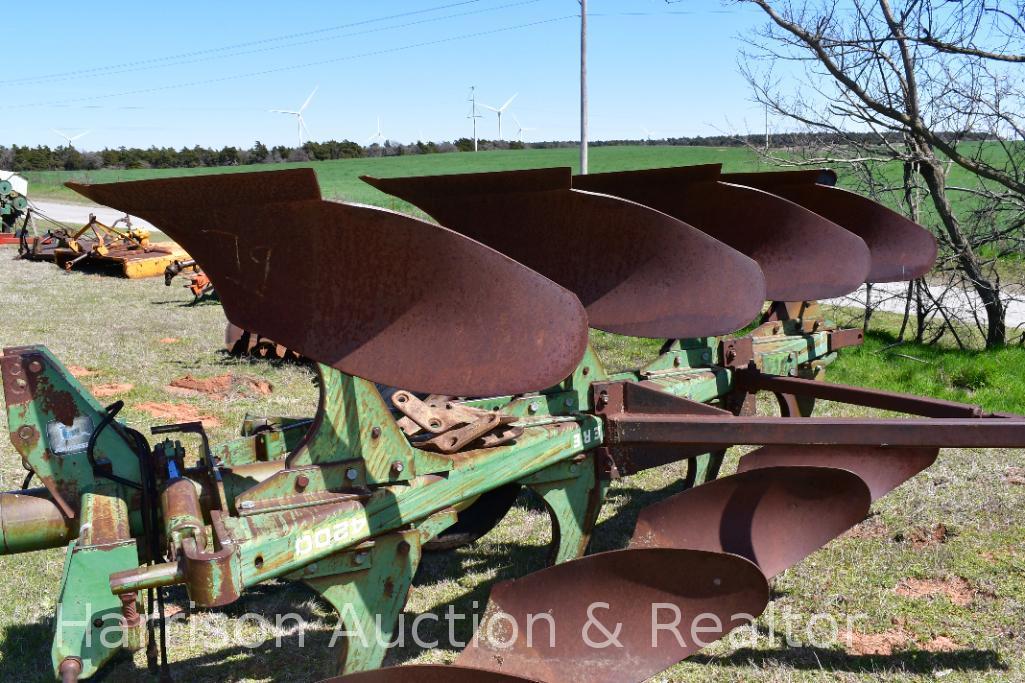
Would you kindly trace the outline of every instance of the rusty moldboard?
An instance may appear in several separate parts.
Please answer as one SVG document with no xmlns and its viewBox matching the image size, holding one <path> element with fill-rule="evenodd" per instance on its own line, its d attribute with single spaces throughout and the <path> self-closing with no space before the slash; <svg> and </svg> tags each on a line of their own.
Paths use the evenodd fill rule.
<svg viewBox="0 0 1025 683">
<path fill-rule="evenodd" d="M 410 390 L 455 395 L 497 395 L 543 389 L 571 374 L 586 345 L 587 316 L 575 297 L 543 276 L 452 231 L 391 211 L 322 200 L 313 170 L 301 169 L 266 173 L 231 174 L 92 185 L 67 184 L 87 198 L 142 216 L 178 240 L 201 265 L 216 287 L 229 320 L 240 327 L 268 337 L 302 355 L 360 377 Z M 292 188 L 292 194 L 278 195 L 277 187 Z M 297 241 L 311 248 L 297 248 Z"/>
</svg>

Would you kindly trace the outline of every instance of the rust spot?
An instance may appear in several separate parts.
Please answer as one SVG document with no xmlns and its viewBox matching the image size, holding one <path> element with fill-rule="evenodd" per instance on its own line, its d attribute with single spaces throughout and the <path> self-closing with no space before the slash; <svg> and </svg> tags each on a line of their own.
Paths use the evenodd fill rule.
<svg viewBox="0 0 1025 683">
<path fill-rule="evenodd" d="M 73 397 L 70 392 L 54 388 L 48 379 L 44 376 L 39 378 L 33 392 L 35 398 L 39 401 L 44 412 L 51 414 L 62 423 L 68 426 L 72 425 L 75 417 L 80 414 Z"/>
<path fill-rule="evenodd" d="M 387 599 L 393 597 L 395 589 L 393 578 L 389 577 L 384 581 L 383 594 Z"/>
</svg>

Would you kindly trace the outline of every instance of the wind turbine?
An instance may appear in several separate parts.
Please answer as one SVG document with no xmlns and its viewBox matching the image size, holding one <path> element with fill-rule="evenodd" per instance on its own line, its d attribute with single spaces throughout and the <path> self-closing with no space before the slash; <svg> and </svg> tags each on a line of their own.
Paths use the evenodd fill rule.
<svg viewBox="0 0 1025 683">
<path fill-rule="evenodd" d="M 381 121 L 380 117 L 377 117 L 377 128 L 376 132 L 368 138 L 367 143 L 368 146 L 375 141 L 382 142 L 386 142 L 386 138 L 383 135 L 381 127 Z"/>
<path fill-rule="evenodd" d="M 78 139 L 84 136 L 90 132 L 89 130 L 76 134 L 78 135 L 71 136 L 59 130 L 52 129 L 54 133 L 65 139 L 69 148 L 73 148 L 73 141 Z"/>
<path fill-rule="evenodd" d="M 657 131 L 653 131 L 649 129 L 642 125 L 640 127 L 644 134 L 646 138 L 647 143 L 650 144 L 652 140 L 652 136 L 657 134 Z"/>
<path fill-rule="evenodd" d="M 275 109 L 269 110 L 273 113 L 281 113 L 296 116 L 297 120 L 297 128 L 298 146 L 303 147 L 303 131 L 309 136 L 309 131 L 303 119 L 303 113 L 312 100 L 320 85 L 317 85 L 310 94 L 302 105 L 298 110 L 279 110 Z"/>
<path fill-rule="evenodd" d="M 533 127 L 523 127 L 517 117 L 513 113 L 512 115 L 513 119 L 517 126 L 518 141 L 522 142 L 522 132 L 533 131 L 537 129 Z"/>
<path fill-rule="evenodd" d="M 516 93 L 505 102 L 501 107 L 497 108 L 481 103 L 481 106 L 496 113 L 498 122 L 498 139 L 502 140 L 502 115 L 513 101 L 517 97 L 518 93 Z"/>
</svg>

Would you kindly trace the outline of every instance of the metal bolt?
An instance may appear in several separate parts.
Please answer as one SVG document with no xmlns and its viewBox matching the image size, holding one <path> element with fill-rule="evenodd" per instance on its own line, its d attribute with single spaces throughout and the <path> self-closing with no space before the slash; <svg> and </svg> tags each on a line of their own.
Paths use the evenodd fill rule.
<svg viewBox="0 0 1025 683">
<path fill-rule="evenodd" d="M 295 487 L 297 491 L 303 491 L 309 484 L 309 478 L 305 475 L 301 475 L 297 477 L 295 483 Z"/>
<path fill-rule="evenodd" d="M 381 428 L 376 426 L 374 427 L 373 427 L 371 431 L 371 435 L 372 439 L 378 439 L 381 435 Z"/>
<path fill-rule="evenodd" d="M 305 572 L 305 573 L 309 574 L 313 574 L 316 573 L 317 569 L 317 565 L 316 563 L 312 563 L 306 567 Z"/>
<path fill-rule="evenodd" d="M 680 367 L 681 363 L 681 358 L 680 360 L 679 356 L 675 356 L 673 360 L 673 366 L 676 367 Z"/>
<path fill-rule="evenodd" d="M 598 398 L 598 403 L 599 407 L 605 407 L 609 402 L 609 397 L 607 391 L 601 391 Z"/>
<path fill-rule="evenodd" d="M 540 406 L 538 402 L 535 401 L 530 403 L 528 409 L 530 413 L 537 413 L 540 408 Z"/>
<path fill-rule="evenodd" d="M 29 367 L 30 372 L 34 373 L 38 373 L 42 371 L 42 364 L 38 360 L 34 360 L 30 362 Z"/>
<path fill-rule="evenodd" d="M 711 351 L 707 349 L 702 352 L 702 360 L 706 362 L 710 361 L 711 359 Z"/>
<path fill-rule="evenodd" d="M 391 470 L 396 474 L 401 474 L 404 470 L 404 464 L 400 461 L 394 461 L 391 465 Z"/>
<path fill-rule="evenodd" d="M 369 555 L 370 554 L 364 551 L 356 554 L 354 560 L 356 564 L 361 564 L 365 563 Z"/>
<path fill-rule="evenodd" d="M 24 389 L 27 385 L 27 383 L 25 379 L 21 378 L 17 378 L 15 382 L 15 385 L 20 389 Z"/>
<path fill-rule="evenodd" d="M 586 366 L 582 368 L 582 374 L 585 376 L 589 375 L 590 371 L 589 367 Z"/>
<path fill-rule="evenodd" d="M 93 626 L 96 628 L 100 628 L 103 626 L 103 622 L 102 618 L 98 617 L 96 617 L 92 622 Z"/>
<path fill-rule="evenodd" d="M 565 401 L 565 406 L 569 408 L 573 407 L 575 403 L 575 398 L 571 396 L 572 397 L 567 397 Z"/>
<path fill-rule="evenodd" d="M 19 438 L 23 441 L 27 442 L 31 440 L 35 434 L 35 429 L 30 426 L 26 425 L 19 428 L 18 433 Z"/>
<path fill-rule="evenodd" d="M 345 477 L 350 481 L 354 481 L 358 478 L 359 474 L 357 469 L 353 468 L 349 468 L 346 472 Z"/>
<path fill-rule="evenodd" d="M 571 473 L 577 473 L 579 469 L 579 465 L 575 463 L 571 464 L 569 469 Z"/>
<path fill-rule="evenodd" d="M 716 578 L 714 579 L 713 580 L 713 585 L 718 587 L 722 584 L 722 580 L 720 578 Z"/>
</svg>

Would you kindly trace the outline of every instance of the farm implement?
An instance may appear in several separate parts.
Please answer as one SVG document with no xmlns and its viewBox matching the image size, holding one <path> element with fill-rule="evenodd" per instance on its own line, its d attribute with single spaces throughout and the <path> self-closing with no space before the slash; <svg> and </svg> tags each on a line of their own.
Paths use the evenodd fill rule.
<svg viewBox="0 0 1025 683">
<path fill-rule="evenodd" d="M 338 658 L 339 671 L 357 681 L 643 681 L 760 615 L 769 601 L 769 580 L 867 517 L 871 503 L 930 465 L 941 447 L 1025 447 L 1025 419 L 950 402 L 825 383 L 821 372 L 840 349 L 861 342 L 861 331 L 841 329 L 816 315 L 814 300 L 849 292 L 865 281 L 916 277 L 929 268 L 936 245 L 923 229 L 880 206 L 822 182 L 826 175 L 723 176 L 715 167 L 572 178 L 569 169 L 367 181 L 420 207 L 445 227 L 381 209 L 324 201 L 310 169 L 70 186 L 94 201 L 142 216 L 178 240 L 205 267 L 232 324 L 283 343 L 316 363 L 320 404 L 306 435 L 277 420 L 221 445 L 209 445 L 200 423 L 154 426 L 156 444 L 116 419 L 122 405 L 100 405 L 44 346 L 9 348 L 0 361 L 12 441 L 39 487 L 0 495 L 1 550 L 6 553 L 67 547 L 51 661 L 65 682 L 94 675 L 119 649 L 147 648 L 150 666 L 157 667 L 156 629 L 165 588 L 181 584 L 197 608 L 221 608 L 270 578 L 304 582 L 335 608 L 350 635 Z M 493 587 L 475 636 L 450 665 L 414 665 L 380 669 L 424 550 L 470 544 L 498 523 L 524 486 L 543 500 L 552 520 L 551 567 Z M 608 488 L 620 477 L 683 460 L 688 463 L 683 490 L 643 509 L 627 548 L 585 555 Z M 666 339 L 661 352 L 640 370 L 608 373 L 588 343 L 588 326 L 619 334 Z M 882 419 L 811 417 L 816 398 L 906 414 Z M 754 446 L 731 476 L 718 476 L 727 447 Z M 595 614 L 616 639 L 602 647 L 584 637 Z M 782 416 L 755 415 L 755 396 L 774 393 Z M 654 606 L 674 612 L 679 629 L 652 630 Z M 287 221 L 311 248 L 297 251 Z M 282 191 L 267 199 L 268 178 Z"/>
<path fill-rule="evenodd" d="M 188 258 L 188 253 L 175 243 L 150 243 L 149 231 L 133 228 L 128 215 L 108 226 L 100 222 L 95 215 L 90 214 L 88 223 L 76 231 L 60 228 L 51 230 L 45 235 L 32 238 L 22 257 L 30 260 L 51 261 L 68 272 L 78 265 L 94 267 L 98 270 L 112 270 L 127 278 L 143 278 L 161 275 L 173 263 Z M 125 225 L 121 230 L 118 226 L 122 221 Z"/>
<path fill-rule="evenodd" d="M 25 230 L 30 219 L 28 197 L 27 199 L 28 184 L 26 180 L 18 174 L 0 170 L 0 244 L 19 244 L 18 227 L 18 221 L 22 222 L 21 230 Z"/>
</svg>

